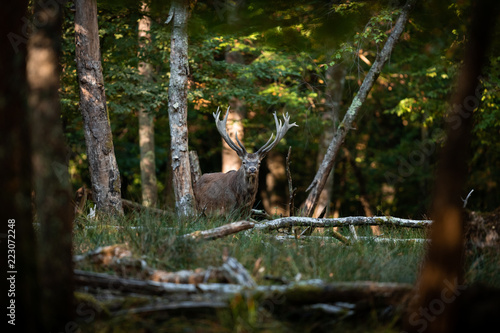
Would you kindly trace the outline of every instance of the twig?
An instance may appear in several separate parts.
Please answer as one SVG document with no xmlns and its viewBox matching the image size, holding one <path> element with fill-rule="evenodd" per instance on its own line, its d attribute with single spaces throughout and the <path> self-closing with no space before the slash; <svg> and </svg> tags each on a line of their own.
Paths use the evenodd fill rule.
<svg viewBox="0 0 500 333">
<path fill-rule="evenodd" d="M 354 241 L 358 241 L 358 236 L 356 232 L 355 227 L 351 224 L 350 226 L 349 224 L 349 229 L 352 235 L 352 237 Z"/>
<path fill-rule="evenodd" d="M 463 208 L 465 208 L 467 204 L 468 200 L 472 193 L 473 193 L 474 189 L 472 189 L 469 193 L 465 199 L 461 198 L 463 202 Z"/>
<path fill-rule="evenodd" d="M 290 167 L 291 146 L 289 146 L 288 155 L 287 153 L 286 162 L 286 171 L 288 182 L 289 197 L 289 201 L 288 210 L 289 210 L 288 215 L 293 217 L 295 208 L 294 205 L 294 197 L 297 189 L 295 188 L 296 189 L 293 188 L 291 172 Z"/>
</svg>

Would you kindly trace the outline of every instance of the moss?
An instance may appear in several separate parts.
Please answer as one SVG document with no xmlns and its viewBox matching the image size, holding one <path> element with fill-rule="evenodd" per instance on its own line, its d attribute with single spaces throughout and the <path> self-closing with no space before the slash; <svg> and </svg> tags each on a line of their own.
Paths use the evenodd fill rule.
<svg viewBox="0 0 500 333">
<path fill-rule="evenodd" d="M 103 319 L 108 318 L 111 316 L 109 309 L 102 303 L 97 300 L 93 295 L 85 293 L 79 292 L 75 292 L 74 294 L 77 306 L 77 316 L 80 317 L 76 319 L 80 319 L 84 321 L 92 320 L 95 318 Z"/>
</svg>

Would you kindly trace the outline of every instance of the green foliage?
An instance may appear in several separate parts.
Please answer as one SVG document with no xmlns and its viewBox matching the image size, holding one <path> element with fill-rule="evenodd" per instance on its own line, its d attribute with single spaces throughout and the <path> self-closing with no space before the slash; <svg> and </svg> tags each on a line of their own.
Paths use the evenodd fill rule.
<svg viewBox="0 0 500 333">
<path fill-rule="evenodd" d="M 202 172 L 220 171 L 220 141 L 211 114 L 219 105 L 224 110 L 235 97 L 244 104 L 246 111 L 244 144 L 251 150 L 266 142 L 273 127 L 272 112 L 288 112 L 300 126 L 275 149 L 281 154 L 286 154 L 287 145 L 293 147 L 291 167 L 294 183 L 298 188 L 296 202 L 301 204 L 307 195 L 305 191 L 317 170 L 317 150 L 321 133 L 331 130 L 332 124 L 322 118 L 328 107 L 329 67 L 341 65 L 348 69 L 340 113 L 341 118 L 386 39 L 399 14 L 399 6 L 393 2 L 343 1 L 327 4 L 321 1 L 275 1 L 272 7 L 262 0 L 229 2 L 201 1 L 193 7 L 190 22 L 188 117 L 190 148 L 199 151 Z M 361 185 L 354 170 L 342 154 L 337 158 L 334 174 L 334 196 L 330 211 L 335 209 L 333 202 L 339 203 L 338 213 L 342 215 L 364 215 L 360 200 L 362 186 L 374 213 L 419 218 L 426 214 L 433 182 L 433 172 L 443 140 L 444 116 L 451 106 L 447 103 L 456 85 L 456 75 L 460 68 L 470 1 L 450 4 L 422 2 L 414 9 L 405 31 L 362 109 L 355 131 L 350 131 L 345 143 L 364 179 Z M 141 15 L 138 2 L 99 2 L 99 26 L 107 104 L 114 136 L 115 151 L 121 172 L 123 197 L 135 199 L 140 198 L 140 181 L 137 112 L 142 109 L 155 115 L 157 173 L 162 203 L 170 202 L 168 104 L 170 26 L 164 24 L 169 9 L 167 3 L 155 1 L 151 3 L 152 41 L 140 50 L 138 46 L 137 22 Z M 499 95 L 500 60 L 497 56 L 500 37 L 496 39 L 478 91 L 482 93 L 481 104 L 476 111 L 469 188 L 476 189 L 469 203 L 471 209 L 492 210 L 500 201 L 499 177 L 495 171 L 500 167 L 498 135 L 500 124 Z M 61 88 L 64 128 L 70 151 L 70 169 L 74 186 L 90 185 L 81 117 L 78 111 L 79 92 L 74 59 L 74 38 L 73 13 L 65 9 Z M 154 70 L 152 82 L 144 80 L 138 72 L 139 60 L 150 63 Z"/>
</svg>

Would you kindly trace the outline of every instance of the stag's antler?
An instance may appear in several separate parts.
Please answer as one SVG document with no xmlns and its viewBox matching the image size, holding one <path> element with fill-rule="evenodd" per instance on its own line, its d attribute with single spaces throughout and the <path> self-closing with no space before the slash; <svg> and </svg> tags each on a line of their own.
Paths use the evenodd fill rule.
<svg viewBox="0 0 500 333">
<path fill-rule="evenodd" d="M 276 138 L 272 142 L 273 137 L 273 133 L 270 138 L 256 153 L 262 158 L 280 142 L 283 138 L 289 129 L 295 126 L 298 127 L 298 126 L 295 122 L 291 124 L 289 122 L 289 116 L 287 112 L 284 116 L 283 114 L 284 123 L 280 122 L 282 121 L 277 118 L 276 112 L 274 112 L 274 117 L 276 125 Z"/>
<path fill-rule="evenodd" d="M 243 157 L 248 153 L 245 148 L 238 138 L 237 131 L 235 134 L 236 140 L 239 146 L 239 147 L 232 141 L 226 129 L 226 125 L 229 112 L 229 106 L 224 117 L 222 121 L 220 121 L 220 114 L 221 112 L 218 106 L 217 112 L 213 113 L 218 131 L 224 140 L 229 146 L 232 149 L 236 152 L 238 156 Z"/>
</svg>

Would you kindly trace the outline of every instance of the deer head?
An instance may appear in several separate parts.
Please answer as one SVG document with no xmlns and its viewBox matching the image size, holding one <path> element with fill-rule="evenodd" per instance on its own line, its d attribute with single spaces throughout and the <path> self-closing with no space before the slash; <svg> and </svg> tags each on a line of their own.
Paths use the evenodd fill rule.
<svg viewBox="0 0 500 333">
<path fill-rule="evenodd" d="M 272 150 L 283 138 L 289 129 L 297 125 L 294 123 L 290 124 L 288 114 L 283 116 L 284 122 L 278 119 L 275 112 L 274 116 L 276 127 L 276 138 L 273 133 L 269 140 L 259 149 L 254 153 L 248 153 L 236 134 L 236 143 L 230 138 L 226 129 L 226 125 L 229 112 L 229 107 L 225 116 L 221 122 L 220 117 L 220 111 L 218 107 L 217 113 L 213 113 L 218 131 L 223 139 L 231 149 L 235 151 L 242 161 L 242 165 L 238 171 L 232 171 L 225 173 L 216 173 L 206 174 L 201 177 L 195 185 L 194 190 L 197 203 L 199 209 L 204 210 L 225 212 L 234 209 L 242 209 L 249 210 L 252 208 L 258 188 L 258 174 L 261 162 L 270 150 Z"/>
</svg>

